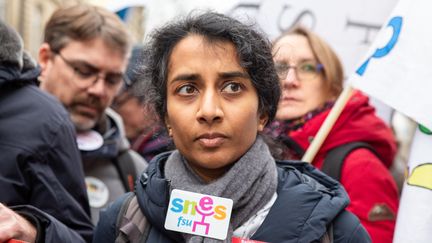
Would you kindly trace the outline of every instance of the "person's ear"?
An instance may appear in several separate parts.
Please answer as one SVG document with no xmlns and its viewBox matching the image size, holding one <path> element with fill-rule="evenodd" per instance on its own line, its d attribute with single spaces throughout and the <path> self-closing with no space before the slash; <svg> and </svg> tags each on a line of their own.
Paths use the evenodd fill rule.
<svg viewBox="0 0 432 243">
<path fill-rule="evenodd" d="M 41 68 L 41 72 L 40 77 L 42 77 L 42 80 L 45 75 L 46 75 L 47 69 L 52 58 L 52 52 L 48 43 L 43 43 L 39 49 L 38 56 L 38 62 Z"/>
<path fill-rule="evenodd" d="M 269 118 L 267 113 L 262 113 L 259 118 L 258 128 L 258 132 L 262 132 L 267 123 Z"/>
<path fill-rule="evenodd" d="M 167 116 L 165 116 L 165 125 L 168 131 L 168 134 L 171 138 L 172 136 L 172 128 L 170 124 L 169 120 Z"/>
<path fill-rule="evenodd" d="M 38 62 L 42 69 L 46 67 L 46 65 L 51 58 L 52 56 L 52 52 L 48 43 L 43 43 L 39 49 L 38 54 Z"/>
</svg>

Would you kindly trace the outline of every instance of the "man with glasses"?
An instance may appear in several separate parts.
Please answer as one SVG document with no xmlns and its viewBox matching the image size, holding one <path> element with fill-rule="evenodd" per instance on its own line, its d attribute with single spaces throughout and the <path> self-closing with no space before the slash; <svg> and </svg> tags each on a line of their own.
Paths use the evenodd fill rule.
<svg viewBox="0 0 432 243">
<path fill-rule="evenodd" d="M 120 19 L 113 13 L 99 7 L 82 4 L 58 9 L 49 20 L 45 29 L 44 41 L 39 51 L 39 61 L 42 71 L 39 79 L 41 88 L 57 97 L 68 111 L 76 129 L 78 146 L 81 152 L 93 222 L 97 222 L 99 215 L 99 210 L 113 200 L 127 191 L 132 191 L 136 176 L 145 168 L 146 163 L 140 156 L 129 149 L 129 144 L 125 138 L 123 124 L 120 117 L 108 107 L 125 82 L 124 76 L 131 45 L 128 33 Z"/>
</svg>

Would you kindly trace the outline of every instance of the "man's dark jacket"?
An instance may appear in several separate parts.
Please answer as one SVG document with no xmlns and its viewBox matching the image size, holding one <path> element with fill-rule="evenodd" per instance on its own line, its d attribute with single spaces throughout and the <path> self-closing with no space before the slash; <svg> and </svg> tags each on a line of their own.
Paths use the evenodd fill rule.
<svg viewBox="0 0 432 243">
<path fill-rule="evenodd" d="M 25 217 L 38 227 L 38 242 L 91 242 L 93 228 L 89 215 L 89 208 L 80 156 L 75 140 L 74 129 L 65 109 L 55 98 L 39 90 L 35 83 L 39 72 L 37 68 L 22 69 L 18 66 L 3 63 L 0 67 L 0 201 Z"/>
<path fill-rule="evenodd" d="M 322 237 L 331 225 L 334 243 L 364 243 L 371 242 L 368 234 L 360 223 L 357 217 L 344 209 L 348 205 L 349 200 L 345 191 L 339 183 L 318 170 L 309 164 L 299 162 L 279 161 L 278 166 L 278 177 L 277 198 L 264 221 L 251 239 L 267 242 L 287 243 L 292 242 L 300 243 L 321 242 Z M 150 231 L 146 242 L 156 242 L 163 243 L 182 242 L 182 237 L 179 233 L 164 229 L 165 218 L 169 201 L 169 183 L 164 177 L 163 168 L 170 152 L 155 157 L 150 163 L 147 171 L 141 177 L 136 186 L 136 195 L 141 210 L 151 224 Z M 107 211 L 101 213 L 101 219 L 95 231 L 95 242 L 113 242 L 116 238 L 116 221 L 123 201 L 126 197 L 117 200 Z"/>
</svg>

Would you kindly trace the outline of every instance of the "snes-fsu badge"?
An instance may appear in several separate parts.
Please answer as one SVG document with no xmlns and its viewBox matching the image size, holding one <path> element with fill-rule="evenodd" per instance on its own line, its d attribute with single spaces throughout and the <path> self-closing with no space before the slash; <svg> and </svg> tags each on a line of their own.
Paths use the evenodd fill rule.
<svg viewBox="0 0 432 243">
<path fill-rule="evenodd" d="M 207 237 L 222 240 L 226 239 L 230 220 L 233 202 L 231 199 L 196 193 L 182 190 L 174 189 L 171 194 L 170 201 L 165 222 L 165 229 Z"/>
</svg>

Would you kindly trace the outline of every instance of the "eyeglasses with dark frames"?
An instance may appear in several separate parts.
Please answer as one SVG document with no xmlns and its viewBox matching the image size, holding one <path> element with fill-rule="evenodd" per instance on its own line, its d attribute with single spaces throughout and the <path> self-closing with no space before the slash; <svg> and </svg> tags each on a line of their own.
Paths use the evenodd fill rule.
<svg viewBox="0 0 432 243">
<path fill-rule="evenodd" d="M 64 63 L 72 69 L 80 85 L 88 87 L 94 84 L 101 78 L 103 78 L 105 82 L 108 87 L 116 87 L 120 84 L 129 80 L 125 78 L 125 74 L 121 73 L 108 72 L 104 74 L 98 69 L 87 63 L 83 61 L 75 61 L 69 60 L 63 56 L 60 52 L 53 52 L 61 58 Z"/>
</svg>

